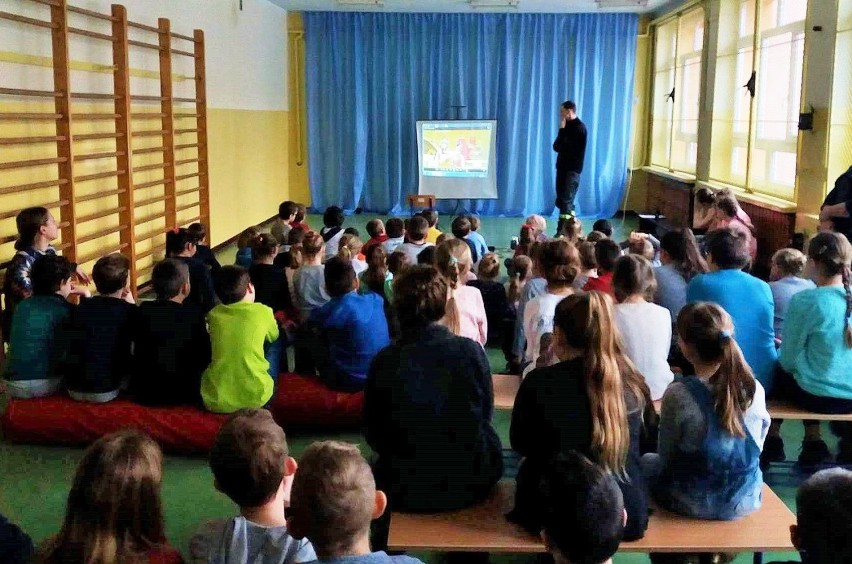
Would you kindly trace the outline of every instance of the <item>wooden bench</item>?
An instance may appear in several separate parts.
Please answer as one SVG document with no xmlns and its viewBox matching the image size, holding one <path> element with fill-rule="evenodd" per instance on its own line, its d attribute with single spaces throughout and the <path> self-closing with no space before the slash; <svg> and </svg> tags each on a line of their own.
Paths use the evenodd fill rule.
<svg viewBox="0 0 852 564">
<path fill-rule="evenodd" d="M 789 402 L 772 400 L 767 403 L 767 408 L 770 415 L 773 420 L 779 419 L 788 420 L 809 420 L 832 421 L 839 421 L 852 422 L 852 414 L 830 414 L 812 413 Z"/>
<path fill-rule="evenodd" d="M 544 546 L 541 540 L 506 520 L 504 516 L 513 506 L 515 487 L 514 480 L 503 479 L 498 485 L 493 495 L 483 504 L 459 511 L 441 514 L 416 514 L 394 513 L 391 519 L 388 549 L 398 551 L 475 552 L 502 553 L 543 553 Z M 703 521 L 680 516 L 658 509 L 652 513 L 645 537 L 641 540 L 622 544 L 619 551 L 641 553 L 754 552 L 756 562 L 764 551 L 794 551 L 788 528 L 795 523 L 795 516 L 769 487 L 763 486 L 763 506 L 754 513 L 736 521 Z"/>
<path fill-rule="evenodd" d="M 511 410 L 521 382 L 521 377 L 517 375 L 497 374 L 493 374 L 492 378 L 494 393 L 494 405 L 496 409 L 507 410 Z"/>
</svg>

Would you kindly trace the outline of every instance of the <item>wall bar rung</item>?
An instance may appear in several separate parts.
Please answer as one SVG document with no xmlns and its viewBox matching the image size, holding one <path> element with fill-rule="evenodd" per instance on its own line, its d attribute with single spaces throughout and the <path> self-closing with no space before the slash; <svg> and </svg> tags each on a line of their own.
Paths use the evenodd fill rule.
<svg viewBox="0 0 852 564">
<path fill-rule="evenodd" d="M 72 92 L 70 96 L 73 99 L 85 99 L 100 100 L 98 99 L 107 100 L 114 100 L 118 97 L 114 94 L 102 93 Z"/>
<path fill-rule="evenodd" d="M 190 219 L 184 220 L 181 223 L 181 225 L 185 225 L 194 223 L 200 221 L 202 218 L 202 216 L 197 216 Z"/>
<path fill-rule="evenodd" d="M 144 217 L 136 217 L 136 224 L 137 226 L 152 222 L 157 220 L 164 219 L 163 212 L 156 212 L 152 214 Z"/>
<path fill-rule="evenodd" d="M 43 204 L 42 203 L 42 207 L 49 209 L 54 209 L 67 204 L 70 203 L 64 200 L 60 200 L 60 201 Z M 0 220 L 8 219 L 17 216 L 20 210 L 18 209 L 14 209 L 11 211 L 0 214 Z"/>
<path fill-rule="evenodd" d="M 197 207 L 201 208 L 200 207 L 201 203 L 199 202 L 194 202 L 192 203 L 177 207 L 176 210 L 178 213 L 185 210 Z"/>
<path fill-rule="evenodd" d="M 0 19 L 3 19 L 28 24 L 39 27 L 50 29 L 56 28 L 56 25 L 50 22 L 24 16 L 3 11 L 0 11 Z"/>
<path fill-rule="evenodd" d="M 74 140 L 77 141 L 95 140 L 104 139 L 113 139 L 123 137 L 122 133 L 111 132 L 113 133 L 98 133 L 78 135 L 74 136 Z"/>
<path fill-rule="evenodd" d="M 7 194 L 45 188 L 61 186 L 68 183 L 68 179 L 54 179 L 56 180 L 51 180 L 19 185 L 11 186 L 0 188 L 0 194 Z"/>
<path fill-rule="evenodd" d="M 129 27 L 146 31 L 153 33 L 160 33 L 160 30 L 156 27 L 151 26 L 131 21 L 126 22 Z"/>
<path fill-rule="evenodd" d="M 133 150 L 133 154 L 136 155 L 155 153 L 160 152 L 164 152 L 165 148 L 163 147 L 149 147 L 151 148 L 135 149 Z"/>
<path fill-rule="evenodd" d="M 128 247 L 128 243 L 122 243 L 115 247 L 111 250 L 105 251 L 98 251 L 90 253 L 84 255 L 78 259 L 78 264 L 84 264 L 107 255 L 122 251 L 123 250 Z"/>
<path fill-rule="evenodd" d="M 199 177 L 203 174 L 199 170 L 199 172 L 192 173 L 176 176 L 175 179 L 176 182 L 190 178 Z"/>
<path fill-rule="evenodd" d="M 105 178 L 109 178 L 119 176 L 126 172 L 122 170 L 118 170 L 114 171 L 108 171 L 75 177 L 74 182 L 83 182 Z"/>
<path fill-rule="evenodd" d="M 80 161 L 93 160 L 108 158 L 114 158 L 119 157 L 124 155 L 124 153 L 120 151 L 113 152 L 109 152 L 77 155 L 74 156 L 74 162 Z"/>
<path fill-rule="evenodd" d="M 148 119 L 161 119 L 165 115 L 161 113 L 134 113 L 130 115 L 132 119 L 137 119 L 141 120 Z"/>
<path fill-rule="evenodd" d="M 48 91 L 27 89 L 7 88 L 0 88 L 0 95 L 20 96 L 39 97 L 47 97 L 54 98 L 61 97 L 64 93 L 56 91 Z"/>
<path fill-rule="evenodd" d="M 49 6 L 58 6 L 61 4 L 56 0 L 28 0 L 31 2 Z"/>
<path fill-rule="evenodd" d="M 0 145 L 34 144 L 51 143 L 59 141 L 63 141 L 67 138 L 63 136 L 37 136 L 33 137 L 4 138 L 0 138 Z"/>
<path fill-rule="evenodd" d="M 37 159 L 0 163 L 0 170 L 7 170 L 20 168 L 24 168 L 54 164 L 64 162 L 68 159 L 62 158 Z"/>
<path fill-rule="evenodd" d="M 196 133 L 200 130 L 197 128 L 192 128 L 188 129 L 179 129 L 175 130 L 175 135 L 194 133 Z"/>
<path fill-rule="evenodd" d="M 134 173 L 152 170 L 161 170 L 169 164 L 167 163 L 156 163 L 154 164 L 134 167 L 133 170 Z"/>
<path fill-rule="evenodd" d="M 190 52 L 182 50 L 175 49 L 171 49 L 171 53 L 185 56 L 193 58 L 196 56 L 193 52 Z"/>
<path fill-rule="evenodd" d="M 160 47 L 157 45 L 145 42 L 134 40 L 129 40 L 126 42 L 130 45 L 142 48 L 154 50 L 159 51 Z"/>
<path fill-rule="evenodd" d="M 134 202 L 136 207 L 140 207 L 162 202 L 166 200 L 166 196 L 160 196 L 148 199 Z"/>
<path fill-rule="evenodd" d="M 202 187 L 195 187 L 193 188 L 181 190 L 176 192 L 176 196 L 180 196 L 184 195 L 198 192 L 201 188 Z"/>
<path fill-rule="evenodd" d="M 154 186 L 160 185 L 164 185 L 173 182 L 169 179 L 161 179 L 134 185 L 134 189 L 141 189 L 148 188 Z"/>
<path fill-rule="evenodd" d="M 173 32 L 172 31 L 171 36 L 175 38 L 184 40 L 186 41 L 195 42 L 195 40 L 193 37 L 185 35 L 178 33 Z"/>
<path fill-rule="evenodd" d="M 126 191 L 123 189 L 117 189 L 115 190 L 100 192 L 82 196 L 77 196 L 76 199 L 77 202 L 86 202 L 121 194 Z"/>
<path fill-rule="evenodd" d="M 203 160 L 199 158 L 192 158 L 190 159 L 184 159 L 175 161 L 174 165 L 178 166 L 188 164 L 199 163 Z"/>
<path fill-rule="evenodd" d="M 173 149 L 177 150 L 200 147 L 202 145 L 199 143 L 191 143 L 187 144 L 183 144 L 175 145 Z"/>
<path fill-rule="evenodd" d="M 74 113 L 73 116 L 75 120 L 112 120 L 116 119 L 120 115 L 109 113 Z"/>
<path fill-rule="evenodd" d="M 50 121 L 55 121 L 64 117 L 60 114 L 56 114 L 40 112 L 34 113 L 22 113 L 4 112 L 0 114 L 0 121 L 7 121 L 11 120 L 18 121 L 37 121 L 41 120 Z"/>
<path fill-rule="evenodd" d="M 119 208 L 102 211 L 93 213 L 85 216 L 81 216 L 76 219 L 78 224 L 113 215 L 117 214 L 125 210 L 124 206 Z"/>
<path fill-rule="evenodd" d="M 115 38 L 109 35 L 96 32 L 84 29 L 79 28 L 75 28 L 69 27 L 67 32 L 74 34 L 88 37 L 102 40 L 110 42 L 114 42 Z"/>
<path fill-rule="evenodd" d="M 166 130 L 144 130 L 142 131 L 136 131 L 132 133 L 132 137 L 143 137 L 160 136 L 165 135 L 170 132 Z"/>
<path fill-rule="evenodd" d="M 106 21 L 114 21 L 114 17 L 94 11 L 69 5 L 67 7 L 68 12 L 70 12 Z"/>
<path fill-rule="evenodd" d="M 78 237 L 76 241 L 77 245 L 80 245 L 97 239 L 104 236 L 120 232 L 127 229 L 127 225 L 119 225 L 119 226 L 107 228 L 90 234 L 82 237 Z"/>
<path fill-rule="evenodd" d="M 176 102 L 180 102 L 195 103 L 198 101 L 196 98 L 181 97 L 173 97 L 172 100 Z"/>
<path fill-rule="evenodd" d="M 141 95 L 131 95 L 131 100 L 140 101 L 163 101 L 163 98 L 161 96 Z"/>
<path fill-rule="evenodd" d="M 195 113 L 175 113 L 174 116 L 176 119 L 193 118 L 197 118 L 199 114 Z"/>
</svg>

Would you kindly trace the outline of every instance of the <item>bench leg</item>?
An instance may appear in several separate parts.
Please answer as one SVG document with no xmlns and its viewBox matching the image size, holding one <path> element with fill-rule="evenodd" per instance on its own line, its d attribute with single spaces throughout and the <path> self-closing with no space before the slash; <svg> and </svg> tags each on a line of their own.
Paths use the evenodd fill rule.
<svg viewBox="0 0 852 564">
<path fill-rule="evenodd" d="M 763 564 L 763 553 L 761 552 L 755 552 L 753 558 L 753 560 L 754 564 Z"/>
</svg>

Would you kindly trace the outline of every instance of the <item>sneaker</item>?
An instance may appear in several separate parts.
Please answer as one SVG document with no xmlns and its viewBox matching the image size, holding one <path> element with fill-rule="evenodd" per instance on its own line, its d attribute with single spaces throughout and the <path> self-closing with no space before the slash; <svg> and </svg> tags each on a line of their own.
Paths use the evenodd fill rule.
<svg viewBox="0 0 852 564">
<path fill-rule="evenodd" d="M 773 436 L 771 435 L 766 437 L 760 457 L 760 465 L 762 470 L 766 471 L 772 462 L 782 462 L 786 460 L 783 440 L 781 436 Z"/>
<path fill-rule="evenodd" d="M 798 459 L 799 465 L 807 467 L 831 463 L 833 458 L 831 453 L 828 448 L 827 444 L 822 440 L 807 440 L 802 442 L 801 449 Z"/>
</svg>

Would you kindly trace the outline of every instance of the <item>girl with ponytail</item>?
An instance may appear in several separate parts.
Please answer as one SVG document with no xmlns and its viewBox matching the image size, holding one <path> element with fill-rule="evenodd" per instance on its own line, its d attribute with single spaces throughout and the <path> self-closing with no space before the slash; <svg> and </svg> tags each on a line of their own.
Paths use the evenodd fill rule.
<svg viewBox="0 0 852 564">
<path fill-rule="evenodd" d="M 366 270 L 368 265 L 361 254 L 363 244 L 358 236 L 353 234 L 344 234 L 340 239 L 338 256 L 343 259 L 351 262 L 357 277 Z"/>
<path fill-rule="evenodd" d="M 708 272 L 709 268 L 701 253 L 694 234 L 689 228 L 670 230 L 660 239 L 660 259 L 661 265 L 655 269 L 655 275 L 657 282 L 657 288 L 653 298 L 655 303 L 669 310 L 673 325 L 681 309 L 687 302 L 686 296 L 688 283 L 696 275 Z"/>
<path fill-rule="evenodd" d="M 319 308 L 330 300 L 325 288 L 323 259 L 325 251 L 325 244 L 322 235 L 314 231 L 309 231 L 305 235 L 300 248 L 296 247 L 291 248 L 291 265 L 297 265 L 293 277 L 293 285 L 295 301 L 295 305 L 300 311 L 302 321 L 307 320 L 314 309 Z"/>
<path fill-rule="evenodd" d="M 472 268 L 472 259 L 470 248 L 463 239 L 451 239 L 442 243 L 436 252 L 436 267 L 447 282 L 449 290 L 446 312 L 440 323 L 450 329 L 451 332 L 459 336 L 467 337 L 485 346 L 488 335 L 488 323 L 481 293 L 478 289 L 466 286 L 465 282 Z"/>
<path fill-rule="evenodd" d="M 643 537 L 648 521 L 648 510 L 640 457 L 640 443 L 646 406 L 652 406 L 649 390 L 642 377 L 623 353 L 615 322 L 611 299 L 600 291 L 567 296 L 557 305 L 553 325 L 553 346 L 560 363 L 531 371 L 522 382 L 514 404 L 510 433 L 512 448 L 525 458 L 519 470 L 515 508 L 509 518 L 531 530 L 540 530 L 543 508 L 546 504 L 538 487 L 541 474 L 554 456 L 573 450 L 580 452 L 617 477 L 623 493 L 628 518 L 623 540 L 633 540 Z"/>
<path fill-rule="evenodd" d="M 720 306 L 708 302 L 690 303 L 681 310 L 677 322 L 680 350 L 694 367 L 695 373 L 671 384 L 664 394 L 661 411 L 658 454 L 645 455 L 643 462 L 652 493 L 660 505 L 672 511 L 695 518 L 713 520 L 734 520 L 760 508 L 763 478 L 760 468 L 760 454 L 770 423 L 764 389 L 754 376 L 734 338 L 732 319 Z"/>
</svg>

